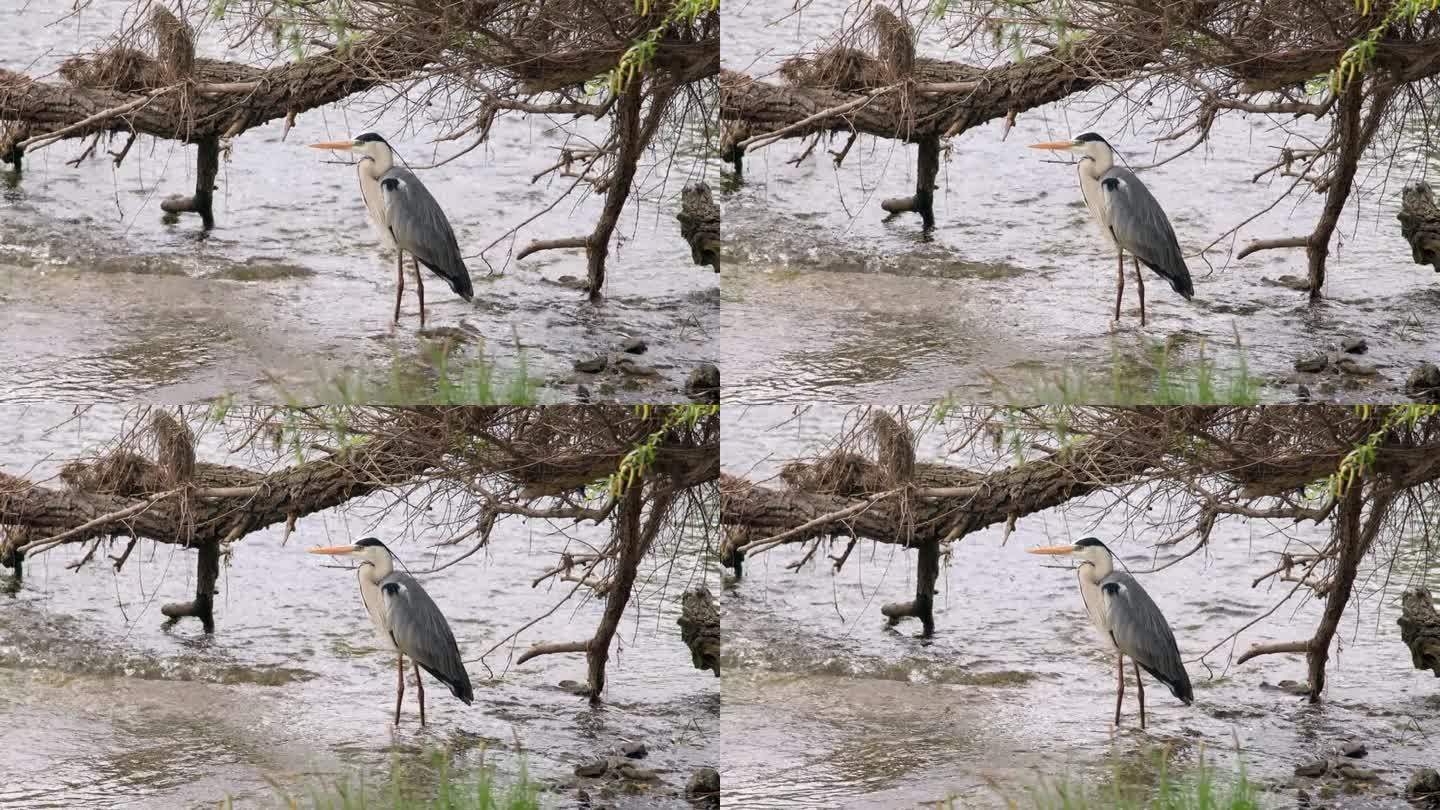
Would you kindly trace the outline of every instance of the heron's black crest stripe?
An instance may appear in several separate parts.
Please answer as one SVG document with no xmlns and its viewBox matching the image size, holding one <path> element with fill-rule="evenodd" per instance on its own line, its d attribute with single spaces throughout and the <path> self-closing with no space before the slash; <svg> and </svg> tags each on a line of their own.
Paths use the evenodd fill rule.
<svg viewBox="0 0 1440 810">
<path fill-rule="evenodd" d="M 383 137 L 373 132 L 367 132 L 360 135 L 355 138 L 355 142 L 374 142 L 387 143 Z"/>
<path fill-rule="evenodd" d="M 396 191 L 400 186 L 400 182 L 397 178 L 387 177 L 381 181 L 382 188 L 389 191 Z"/>
<path fill-rule="evenodd" d="M 1117 583 L 1111 582 L 1107 582 L 1101 585 L 1102 591 L 1109 595 L 1113 596 L 1119 593 L 1122 587 Z"/>
<path fill-rule="evenodd" d="M 1109 177 L 1101 181 L 1101 185 L 1107 190 L 1112 192 L 1118 190 L 1121 184 L 1118 178 Z"/>
<path fill-rule="evenodd" d="M 1099 142 L 1108 144 L 1108 142 L 1101 136 L 1094 132 L 1086 132 L 1076 137 L 1075 140 L 1079 142 Z"/>
<path fill-rule="evenodd" d="M 398 594 L 400 590 L 400 584 L 393 582 L 386 582 L 381 586 L 381 590 L 387 595 L 394 596 Z"/>
<path fill-rule="evenodd" d="M 1086 537 L 1076 542 L 1074 545 L 1078 547 L 1099 546 L 1097 547 L 1105 548 L 1108 552 L 1108 548 L 1098 538 L 1092 537 Z"/>
<path fill-rule="evenodd" d="M 373 537 L 368 537 L 362 539 L 355 544 L 358 547 L 378 547 L 383 548 L 389 551 L 387 547 L 378 539 Z"/>
</svg>

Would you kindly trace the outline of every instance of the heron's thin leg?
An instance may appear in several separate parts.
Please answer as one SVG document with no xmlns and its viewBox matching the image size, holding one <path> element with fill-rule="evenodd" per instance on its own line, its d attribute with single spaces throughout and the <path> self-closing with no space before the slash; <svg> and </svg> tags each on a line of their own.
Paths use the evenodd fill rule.
<svg viewBox="0 0 1440 810">
<path fill-rule="evenodd" d="M 403 260 L 403 252 L 397 248 L 397 283 L 396 298 L 394 314 L 394 323 L 398 325 L 401 307 L 401 299 L 404 287 Z"/>
<path fill-rule="evenodd" d="M 1144 699 L 1143 682 L 1138 664 L 1132 658 L 1137 686 L 1140 715 L 1140 726 L 1142 730 L 1146 727 L 1145 706 Z"/>
<path fill-rule="evenodd" d="M 1140 306 L 1141 322 L 1142 327 L 1146 324 L 1145 297 L 1144 291 L 1143 276 L 1138 258 L 1132 255 L 1137 283 Z"/>
<path fill-rule="evenodd" d="M 403 654 L 399 654 L 397 658 L 397 693 L 394 724 L 398 726 L 400 720 L 401 702 L 403 698 L 404 684 Z"/>
<path fill-rule="evenodd" d="M 422 330 L 425 325 L 425 310 L 423 281 L 419 264 L 418 259 L 412 255 L 420 307 L 420 323 Z"/>
<path fill-rule="evenodd" d="M 1124 283 L 1123 262 L 1123 250 L 1118 253 L 1117 294 L 1115 308 L 1115 321 L 1118 322 L 1121 316 L 1121 307 L 1123 296 Z"/>
<path fill-rule="evenodd" d="M 420 715 L 420 721 L 423 728 L 426 725 L 425 712 L 425 698 L 421 673 L 418 663 L 414 663 L 414 670 L 417 682 L 417 687 L 419 699 Z M 1143 724 L 1143 713 L 1142 715 L 1142 726 Z"/>
<path fill-rule="evenodd" d="M 1118 678 L 1117 697 L 1115 719 L 1115 726 L 1119 726 L 1120 722 L 1124 688 L 1124 657 L 1122 653 L 1118 659 L 1118 666 L 1117 670 Z"/>
</svg>

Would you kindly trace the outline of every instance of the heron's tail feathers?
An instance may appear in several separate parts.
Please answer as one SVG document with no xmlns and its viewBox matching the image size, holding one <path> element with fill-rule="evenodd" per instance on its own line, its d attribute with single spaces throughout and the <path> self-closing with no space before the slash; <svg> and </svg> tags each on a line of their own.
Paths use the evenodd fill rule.
<svg viewBox="0 0 1440 810">
<path fill-rule="evenodd" d="M 464 300 L 469 301 L 473 299 L 473 289 L 469 273 L 463 262 L 457 261 L 457 266 L 451 267 L 443 267 L 421 259 L 422 263 L 437 275 L 446 280 L 453 291 Z"/>
<path fill-rule="evenodd" d="M 1182 260 L 1169 266 L 1165 266 L 1142 259 L 1141 261 L 1167 281 L 1175 292 L 1188 300 L 1193 298 L 1194 292 L 1192 281 L 1187 267 Z"/>
<path fill-rule="evenodd" d="M 420 667 L 448 687 L 453 695 L 469 706 L 473 701 L 473 693 L 468 674 L 463 668 L 453 674 L 445 674 L 421 662 Z"/>
<path fill-rule="evenodd" d="M 1193 704 L 1193 690 L 1187 673 L 1182 666 L 1175 673 L 1163 673 L 1141 662 L 1141 667 L 1154 678 L 1167 686 L 1174 696 L 1187 706 Z"/>
</svg>

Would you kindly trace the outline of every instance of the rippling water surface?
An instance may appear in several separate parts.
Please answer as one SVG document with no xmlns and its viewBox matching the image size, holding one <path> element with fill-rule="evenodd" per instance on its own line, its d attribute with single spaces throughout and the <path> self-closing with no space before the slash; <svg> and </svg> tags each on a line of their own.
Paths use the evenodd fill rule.
<svg viewBox="0 0 1440 810">
<path fill-rule="evenodd" d="M 837 807 L 896 808 L 956 795 L 964 806 L 1002 806 L 1042 778 L 1102 783 L 1152 779 L 1156 746 L 1169 745 L 1184 766 L 1204 757 L 1233 769 L 1237 742 L 1250 776 L 1270 786 L 1290 778 L 1294 766 L 1357 738 L 1372 752 L 1361 764 L 1379 772 L 1383 790 L 1401 790 L 1415 767 L 1437 767 L 1434 731 L 1440 724 L 1440 679 L 1413 669 L 1395 623 L 1400 593 L 1412 581 L 1440 587 L 1440 561 L 1423 559 L 1421 538 L 1408 538 L 1395 571 L 1366 572 L 1359 607 L 1348 612 L 1327 675 L 1325 701 L 1318 707 L 1275 687 L 1283 680 L 1306 680 L 1304 658 L 1271 654 L 1235 667 L 1228 656 L 1255 642 L 1301 639 L 1312 634 L 1323 604 L 1296 599 L 1198 664 L 1194 659 L 1276 604 L 1289 583 L 1251 588 L 1251 580 L 1269 570 L 1286 542 L 1278 526 L 1258 521 L 1219 523 L 1208 550 L 1158 573 L 1142 573 L 1177 556 L 1179 551 L 1155 554 L 1149 544 L 1172 533 L 1144 529 L 1148 515 L 1121 507 L 1102 515 L 1103 498 L 1092 497 L 1021 519 L 1007 541 L 998 525 L 954 544 L 941 572 L 934 641 L 921 642 L 917 622 L 887 629 L 880 605 L 914 598 L 914 555 L 887 545 L 861 543 L 838 575 L 832 575 L 824 550 L 798 571 L 786 570 L 804 554 L 794 546 L 747 561 L 744 580 L 723 599 L 728 669 L 723 688 L 727 807 L 784 808 L 806 800 Z M 1098 651 L 1071 572 L 1049 566 L 1023 549 L 1074 540 L 1097 535 L 1117 550 L 1169 618 L 1195 687 L 1195 705 L 1187 709 L 1152 680 L 1147 685 L 1148 732 L 1138 730 L 1133 686 L 1127 697 L 1125 725 L 1113 740 L 1108 733 L 1114 710 L 1114 659 Z M 789 407 L 763 406 L 725 412 L 725 470 L 760 481 L 774 474 L 784 459 L 814 452 L 842 424 L 844 409 L 815 406 L 794 421 Z M 1365 795 L 1346 798 L 1344 807 L 1409 807 L 1398 798 Z M 1295 543 L 1325 539 L 1309 525 L 1285 529 Z M 939 458 L 945 442 L 933 432 L 922 443 L 925 457 Z M 1287 806 L 1295 791 L 1266 797 L 1272 806 Z"/>
<path fill-rule="evenodd" d="M 1189 142 L 1154 144 L 1174 126 L 1147 123 L 1145 112 L 1131 118 L 1101 89 L 1022 113 L 1007 138 L 996 120 L 951 140 L 941 162 L 934 233 L 925 236 L 913 214 L 884 223 L 880 200 L 913 194 L 915 148 L 862 136 L 837 172 L 827 151 L 842 148 L 841 136 L 793 166 L 810 141 L 787 140 L 746 157 L 745 182 L 723 200 L 727 252 L 722 345 L 727 391 L 741 402 L 828 400 L 871 402 L 911 401 L 954 393 L 962 402 L 1025 400 L 1054 393 L 1061 380 L 1097 378 L 1078 401 L 1115 397 L 1111 374 L 1141 382 L 1155 379 L 1157 346 L 1171 345 L 1172 362 L 1194 367 L 1202 351 L 1225 369 L 1238 369 L 1237 335 L 1251 374 L 1270 381 L 1286 377 L 1300 354 L 1336 347 L 1345 335 L 1366 336 L 1378 379 L 1311 382 L 1315 395 L 1341 399 L 1395 397 L 1415 364 L 1440 359 L 1440 274 L 1413 262 L 1395 219 L 1404 182 L 1440 169 L 1440 155 L 1421 153 L 1419 129 L 1401 136 L 1394 169 L 1367 164 L 1358 181 L 1367 194 L 1350 202 L 1332 248 L 1325 304 L 1314 308 L 1279 279 L 1307 274 L 1303 251 L 1265 251 L 1241 261 L 1227 260 L 1228 240 L 1210 252 L 1210 262 L 1188 259 L 1197 297 L 1188 304 L 1151 274 L 1147 288 L 1148 329 L 1139 329 L 1131 270 L 1124 329 L 1112 334 L 1116 257 L 1101 245 L 1083 204 L 1072 167 L 1044 161 L 1059 157 L 1023 147 L 1092 130 L 1104 134 L 1137 167 L 1167 157 Z M 1313 121 L 1290 123 L 1297 136 L 1288 143 L 1269 118 L 1230 116 L 1218 120 L 1207 145 L 1142 177 L 1165 208 L 1188 256 L 1280 197 L 1292 178 L 1250 179 L 1277 159 L 1278 147 L 1325 134 Z M 724 66 L 770 78 L 785 56 L 814 50 L 841 25 L 848 3 L 809 4 L 797 13 L 789 0 L 751 0 L 724 6 Z M 1241 241 L 1309 233 L 1324 197 L 1288 198 L 1245 228 Z M 932 25 L 922 28 L 920 50 L 934 57 L 956 58 L 943 31 Z M 1290 398 L 1293 384 L 1267 389 L 1266 398 Z"/>
<path fill-rule="evenodd" d="M 396 663 L 377 647 L 351 571 L 325 567 L 333 561 L 303 553 L 305 548 L 379 536 L 416 572 L 437 561 L 425 548 L 450 534 L 424 514 L 411 526 L 386 498 L 373 497 L 302 519 L 284 546 L 282 526 L 246 536 L 222 568 L 215 635 L 207 638 L 192 619 L 162 630 L 161 604 L 192 598 L 195 556 L 173 546 L 142 543 L 118 576 L 102 554 L 78 571 L 66 570 L 82 553 L 72 546 L 31 561 L 19 593 L 0 595 L 0 808 L 112 807 L 123 798 L 138 807 L 210 807 L 229 796 L 242 808 L 272 804 L 279 790 L 299 796 L 345 776 L 379 782 L 398 770 L 420 784 L 432 774 L 431 750 L 450 748 L 452 767 L 474 766 L 482 757 L 513 779 L 523 757 L 532 777 L 551 785 L 570 780 L 573 767 L 633 739 L 645 742 L 652 753 L 642 764 L 658 769 L 663 781 L 653 789 L 609 799 L 616 807 L 689 807 L 679 794 L 693 768 L 717 764 L 719 681 L 693 668 L 675 623 L 683 590 L 714 575 L 697 558 L 702 540 L 691 536 L 674 555 L 660 554 L 642 570 L 637 603 L 626 615 L 608 673 L 606 705 L 598 710 L 558 687 L 560 680 L 586 678 L 583 656 L 552 655 L 506 669 L 508 645 L 477 662 L 468 664 L 477 700 L 468 708 L 432 679 L 427 685 L 427 728 L 419 729 L 412 686 L 408 688 L 401 728 L 391 731 Z M 553 605 L 567 590 L 530 586 L 568 542 L 544 521 L 513 521 L 499 523 L 487 552 L 421 580 L 451 622 L 464 657 L 472 659 Z M 65 459 L 114 436 L 118 414 L 101 408 L 56 431 L 68 412 L 49 407 L 4 410 L 9 431 L 0 437 L 0 466 L 15 475 L 36 465 L 36 476 L 52 474 Z M 570 602 L 521 636 L 519 645 L 589 636 L 599 618 L 603 601 Z M 568 530 L 578 543 L 605 539 L 592 527 Z M 567 807 L 575 792 L 560 790 L 550 804 Z"/>
<path fill-rule="evenodd" d="M 105 149 L 120 150 L 121 138 L 72 168 L 86 144 L 70 140 L 27 156 L 23 177 L 0 169 L 0 387 L 8 400 L 130 398 L 143 394 L 181 402 L 231 393 L 243 397 L 335 397 L 335 380 L 360 379 L 383 391 L 396 375 L 422 374 L 430 351 L 420 342 L 412 278 L 399 330 L 392 331 L 394 258 L 380 252 L 360 200 L 353 167 L 326 163 L 339 157 L 303 145 L 378 130 L 416 167 L 453 155 L 466 141 L 431 145 L 448 127 L 428 124 L 428 108 L 409 125 L 395 112 L 373 113 L 386 96 L 379 91 L 302 114 L 284 141 L 279 120 L 238 137 L 218 176 L 216 228 L 202 240 L 198 218 L 188 215 L 175 225 L 163 225 L 158 203 L 169 195 L 193 191 L 194 149 L 141 137 L 117 171 Z M 713 272 L 693 266 L 674 217 L 683 183 L 714 175 L 692 134 L 685 134 L 669 173 L 645 166 L 611 249 L 606 302 L 597 308 L 560 280 L 586 275 L 583 252 L 548 250 L 522 262 L 507 261 L 507 242 L 485 254 L 504 275 L 488 276 L 482 259 L 467 260 L 477 295 L 473 309 L 452 294 L 438 278 L 428 276 L 427 325 L 459 329 L 469 355 L 484 352 L 506 375 L 524 361 L 531 377 L 555 382 L 548 399 L 572 399 L 571 362 L 639 335 L 651 346 L 643 361 L 662 372 L 658 381 L 605 379 L 606 396 L 675 400 L 690 369 L 717 356 L 710 345 L 718 330 L 718 285 Z M 532 181 L 572 140 L 542 116 L 499 120 L 487 145 L 421 177 L 448 213 L 464 253 L 473 254 L 556 199 L 571 178 Z M 94 48 L 115 30 L 127 0 L 98 0 L 58 25 L 72 3 L 42 0 L 0 10 L 0 67 L 39 75 L 54 69 L 67 54 Z M 515 251 L 531 240 L 570 236 L 592 229 L 603 199 L 572 196 L 522 231 Z M 202 54 L 244 60 L 250 54 L 225 50 L 217 26 L 202 27 Z M 571 127 L 581 139 L 600 131 L 582 122 Z"/>
</svg>

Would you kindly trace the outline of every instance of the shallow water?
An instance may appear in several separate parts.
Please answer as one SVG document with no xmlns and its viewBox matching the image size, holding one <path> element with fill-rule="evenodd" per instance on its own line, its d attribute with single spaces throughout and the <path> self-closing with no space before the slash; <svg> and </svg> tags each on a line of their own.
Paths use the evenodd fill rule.
<svg viewBox="0 0 1440 810">
<path fill-rule="evenodd" d="M 397 112 L 370 114 L 384 98 L 378 91 L 302 114 L 283 142 L 279 120 L 238 137 L 218 179 L 216 228 L 202 239 L 198 218 L 188 214 L 173 226 L 161 223 L 160 200 L 193 190 L 193 149 L 141 137 L 117 171 L 102 147 L 76 169 L 64 164 L 85 149 L 81 141 L 67 141 L 27 156 L 22 178 L 0 170 L 0 368 L 7 400 L 157 397 L 178 402 L 229 394 L 247 398 L 335 398 L 336 380 L 360 379 L 382 390 L 397 375 L 425 373 L 430 350 L 418 334 L 418 307 L 410 279 L 399 329 L 392 330 L 394 258 L 380 252 L 360 200 L 353 169 L 303 145 L 378 130 L 416 167 L 457 152 L 464 142 L 432 146 L 443 125 L 410 127 Z M 582 293 L 557 283 L 565 276 L 585 277 L 584 253 L 548 250 L 520 263 L 506 258 L 531 240 L 568 236 L 591 228 L 603 201 L 595 196 L 569 198 L 521 232 L 517 245 L 501 244 L 485 255 L 504 274 L 489 276 L 481 258 L 468 259 L 477 302 L 470 308 L 433 275 L 427 276 L 427 326 L 459 329 L 465 356 L 486 355 L 505 378 L 524 360 L 530 377 L 555 383 L 541 395 L 551 400 L 573 398 L 571 362 L 639 335 L 650 344 L 643 361 L 662 373 L 635 390 L 619 377 L 589 382 L 615 398 L 679 399 L 685 377 L 696 364 L 717 359 L 710 344 L 718 329 L 718 282 L 708 268 L 694 267 L 674 219 L 680 188 L 692 179 L 715 178 L 713 164 L 696 154 L 695 138 L 685 136 L 666 184 L 642 167 L 640 203 L 628 206 L 611 253 L 605 304 L 593 307 Z M 538 118 L 500 120 L 488 145 L 422 177 L 449 217 L 468 256 L 555 200 L 571 179 L 531 182 L 567 141 L 550 120 Z M 70 2 L 44 0 L 6 11 L 0 30 L 0 67 L 40 74 L 54 68 L 67 53 L 91 48 L 113 31 L 127 0 L 96 1 L 64 24 L 48 25 L 71 8 Z M 244 60 L 249 54 L 224 51 L 218 27 L 202 29 L 202 53 Z"/>
<path fill-rule="evenodd" d="M 1402 788 L 1415 767 L 1437 766 L 1433 732 L 1440 720 L 1440 680 L 1413 669 L 1395 623 L 1399 595 L 1412 580 L 1440 586 L 1440 560 L 1422 558 L 1418 539 L 1388 580 L 1379 571 L 1362 577 L 1360 608 L 1347 614 L 1327 675 L 1325 701 L 1315 707 L 1273 685 L 1307 678 L 1303 657 L 1267 655 L 1237 667 L 1228 658 L 1257 642 L 1309 637 L 1323 604 L 1296 599 L 1198 664 L 1192 660 L 1279 601 L 1281 585 L 1249 587 L 1286 544 L 1277 527 L 1260 521 L 1218 523 L 1209 550 L 1161 572 L 1142 573 L 1177 556 L 1148 548 L 1162 532 L 1145 528 L 1147 515 L 1121 509 L 1100 515 L 1103 499 L 1092 497 L 1021 519 L 1007 543 L 998 525 L 953 545 L 940 577 L 935 639 L 921 642 L 914 621 L 888 630 L 879 606 L 913 598 L 915 555 L 867 542 L 856 548 L 840 575 L 833 575 L 823 553 L 796 573 L 785 568 L 803 555 L 793 546 L 746 561 L 745 578 L 723 600 L 726 640 L 722 727 L 728 807 L 781 808 L 805 799 L 836 807 L 905 807 L 954 795 L 963 807 L 1005 806 L 1043 779 L 1105 784 L 1154 780 L 1154 751 L 1167 744 L 1183 767 L 1201 758 L 1233 772 L 1236 746 L 1251 778 L 1272 786 L 1290 779 L 1294 765 L 1332 751 L 1351 737 L 1367 743 L 1371 755 L 1359 763 L 1380 773 L 1381 790 Z M 1099 535 L 1125 559 L 1171 621 L 1195 689 L 1195 705 L 1187 709 L 1151 679 L 1146 685 L 1149 730 L 1139 731 L 1133 684 L 1126 698 L 1125 725 L 1112 741 L 1115 661 L 1098 650 L 1071 572 L 1046 566 L 1024 548 Z M 842 423 L 844 408 L 813 406 L 793 422 L 788 406 L 726 410 L 725 470 L 759 481 L 773 475 L 785 458 L 811 453 Z M 1348 797 L 1344 807 L 1409 807 L 1401 800 L 1376 794 Z M 944 438 L 932 432 L 921 441 L 923 457 L 939 458 Z M 1287 531 L 1296 543 L 1322 539 L 1309 525 Z M 1294 788 L 1266 797 L 1274 807 L 1294 800 Z"/>
<path fill-rule="evenodd" d="M 1304 251 L 1264 251 L 1242 261 L 1227 260 L 1228 239 L 1209 253 L 1210 262 L 1188 258 L 1197 296 L 1188 304 L 1152 274 L 1147 279 L 1148 328 L 1140 329 L 1130 269 L 1123 328 L 1112 334 L 1116 258 L 1102 246 L 1080 198 L 1073 168 L 1044 161 L 1060 158 L 1023 147 L 1093 129 L 1105 135 L 1137 167 L 1170 155 L 1189 142 L 1151 146 L 1169 128 L 1126 117 L 1099 89 L 1021 115 L 1007 138 L 996 120 L 952 140 L 942 158 L 934 232 L 925 236 L 913 214 L 884 223 L 880 200 L 913 193 L 915 149 L 864 136 L 837 172 L 827 151 L 844 145 L 839 137 L 794 166 L 809 141 L 788 140 L 746 157 L 744 184 L 723 199 L 726 243 L 722 352 L 728 395 L 741 402 L 796 401 L 817 390 L 823 399 L 862 402 L 912 401 L 952 394 L 961 402 L 1028 400 L 1045 395 L 1062 380 L 1099 379 L 1078 401 L 1107 399 L 1111 370 L 1142 381 L 1155 379 L 1154 347 L 1172 343 L 1172 363 L 1196 367 L 1201 348 L 1224 369 L 1238 369 L 1237 334 L 1250 373 L 1268 382 L 1288 376 L 1300 354 L 1337 347 L 1344 336 L 1365 336 L 1379 376 L 1372 380 L 1325 379 L 1309 383 L 1316 395 L 1333 399 L 1396 398 L 1411 368 L 1440 355 L 1440 274 L 1413 262 L 1394 218 L 1405 181 L 1440 169 L 1440 155 L 1417 154 L 1418 133 L 1407 135 L 1393 173 L 1366 166 L 1357 182 L 1368 194 L 1347 208 L 1329 261 L 1326 303 L 1311 309 L 1302 294 L 1274 283 L 1283 275 L 1306 276 Z M 1188 256 L 1279 197 L 1291 178 L 1250 182 L 1285 143 L 1273 122 L 1259 115 L 1218 120 L 1209 145 L 1142 176 L 1164 207 Z M 837 29 L 848 4 L 808 5 L 798 14 L 788 0 L 753 0 L 724 7 L 724 66 L 764 77 L 789 54 L 813 50 Z M 1324 200 L 1313 196 L 1286 200 L 1243 230 L 1239 242 L 1310 232 Z M 921 30 L 920 51 L 945 58 L 947 38 L 934 26 Z M 1268 399 L 1293 397 L 1294 385 L 1275 385 L 1262 393 Z M 1325 131 L 1308 120 L 1292 127 L 1301 137 Z"/>
<path fill-rule="evenodd" d="M 194 556 L 173 546 L 142 543 L 117 577 L 102 554 L 77 572 L 65 569 L 82 551 L 72 546 L 30 562 L 19 593 L 0 592 L 0 787 L 0 807 L 114 807 L 121 798 L 140 807 L 209 807 L 229 796 L 241 807 L 272 806 L 279 792 L 301 796 L 347 776 L 374 784 L 399 771 L 421 785 L 433 773 L 430 751 L 448 746 L 453 768 L 473 767 L 482 757 L 513 780 L 523 760 L 531 776 L 548 786 L 571 780 L 574 766 L 631 740 L 645 741 L 651 753 L 641 764 L 659 770 L 662 781 L 650 790 L 609 800 L 617 807 L 689 807 L 679 794 L 694 767 L 715 765 L 719 709 L 718 679 L 693 669 L 675 623 L 680 594 L 695 581 L 719 582 L 697 556 L 700 539 L 691 536 L 673 558 L 660 554 L 640 573 L 638 607 L 628 611 L 608 670 L 606 704 L 598 710 L 557 686 L 562 679 L 585 680 L 584 657 L 552 654 L 506 670 L 507 645 L 480 662 L 468 664 L 477 700 L 467 708 L 431 679 L 427 685 L 427 728 L 417 726 L 413 683 L 407 686 L 402 726 L 393 732 L 394 660 L 378 650 L 351 572 L 325 567 L 335 561 L 304 554 L 303 548 L 379 535 L 416 571 L 432 567 L 427 545 L 449 535 L 424 514 L 409 528 L 401 511 L 385 515 L 386 499 L 372 497 L 300 520 L 293 537 L 282 546 L 283 527 L 248 535 L 222 568 L 215 635 L 207 638 L 192 619 L 164 631 L 158 606 L 193 595 Z M 530 585 L 567 543 L 547 522 L 514 520 L 497 525 L 488 552 L 421 580 L 451 622 L 465 659 L 472 659 L 560 599 L 565 591 Z M 8 431 L 0 440 L 0 459 L 12 474 L 38 464 L 37 475 L 49 474 L 65 459 L 114 435 L 116 412 L 100 407 L 57 431 L 67 410 L 5 408 Z M 571 602 L 519 638 L 519 651 L 535 642 L 589 635 L 600 615 L 603 601 Z M 590 526 L 570 532 L 581 541 L 601 540 Z M 549 804 L 567 807 L 575 793 L 561 789 Z"/>
</svg>

